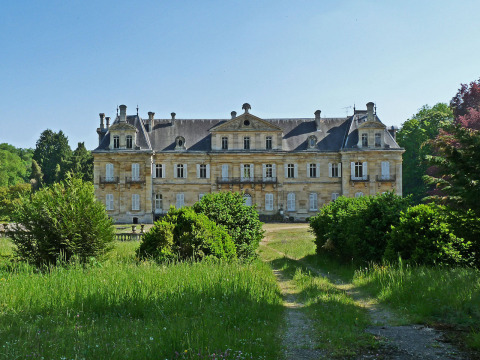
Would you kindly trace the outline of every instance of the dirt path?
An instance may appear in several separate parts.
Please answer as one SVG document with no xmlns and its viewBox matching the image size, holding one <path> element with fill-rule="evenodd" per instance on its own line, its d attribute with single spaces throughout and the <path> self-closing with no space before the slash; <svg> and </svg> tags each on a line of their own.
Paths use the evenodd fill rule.
<svg viewBox="0 0 480 360">
<path fill-rule="evenodd" d="M 303 266 L 318 276 L 326 277 L 339 288 L 343 290 L 354 299 L 357 304 L 368 311 L 373 325 L 365 331 L 378 337 L 383 343 L 380 349 L 370 354 L 359 355 L 356 359 L 425 360 L 465 360 L 470 359 L 452 345 L 443 341 L 444 337 L 441 332 L 431 328 L 419 325 L 394 326 L 398 319 L 394 313 L 361 293 L 351 284 L 346 284 L 331 274 L 324 273 L 301 260 L 295 259 L 271 247 L 269 249 L 285 257 L 298 262 Z M 294 287 L 282 276 L 281 271 L 274 270 L 284 297 L 286 309 L 286 321 L 287 327 L 284 339 L 284 345 L 286 349 L 286 359 L 312 360 L 325 358 L 325 354 L 315 349 L 313 335 L 313 328 L 310 320 L 298 310 L 304 305 L 296 302 L 296 297 L 293 291 Z M 267 228 L 262 245 L 267 246 L 270 237 L 269 233 L 279 230 L 296 228 L 301 226 L 291 227 L 281 225 L 275 228 Z"/>
</svg>

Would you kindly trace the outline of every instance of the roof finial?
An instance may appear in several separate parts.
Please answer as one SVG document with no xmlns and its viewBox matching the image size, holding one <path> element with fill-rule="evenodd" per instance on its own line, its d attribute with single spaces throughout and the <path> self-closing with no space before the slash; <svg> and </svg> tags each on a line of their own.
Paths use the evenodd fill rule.
<svg viewBox="0 0 480 360">
<path fill-rule="evenodd" d="M 251 108 L 250 104 L 246 103 L 245 102 L 242 106 L 242 109 L 245 110 L 245 113 L 248 113 Z"/>
<path fill-rule="evenodd" d="M 138 103 L 136 108 L 137 112 L 137 118 L 139 114 L 139 108 Z"/>
<path fill-rule="evenodd" d="M 117 104 L 116 113 L 116 114 L 118 118 L 118 114 L 119 108 Z"/>
</svg>

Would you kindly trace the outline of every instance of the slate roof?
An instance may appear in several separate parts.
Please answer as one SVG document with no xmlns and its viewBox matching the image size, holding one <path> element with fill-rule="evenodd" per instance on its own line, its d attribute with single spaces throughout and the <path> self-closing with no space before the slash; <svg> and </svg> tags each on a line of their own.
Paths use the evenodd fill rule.
<svg viewBox="0 0 480 360">
<path fill-rule="evenodd" d="M 283 129 L 283 138 L 282 151 L 302 151 L 307 150 L 307 140 L 310 135 L 315 135 L 317 139 L 317 150 L 325 152 L 335 152 L 345 149 L 355 149 L 358 141 L 357 125 L 366 119 L 366 115 L 358 114 L 347 118 L 322 118 L 320 122 L 320 130 L 316 128 L 315 118 L 281 119 L 262 119 Z M 211 151 L 211 129 L 230 120 L 231 119 L 175 119 L 173 123 L 171 119 L 155 119 L 150 132 L 145 131 L 144 122 L 138 115 L 127 116 L 127 122 L 137 128 L 137 150 L 152 150 L 158 152 L 175 150 L 175 140 L 179 135 L 185 138 L 186 151 Z M 110 134 L 108 131 L 101 143 L 94 151 L 98 152 L 107 151 L 110 143 Z M 400 148 L 390 134 L 385 130 L 385 142 L 392 148 Z M 118 116 L 112 125 L 119 122 Z"/>
</svg>

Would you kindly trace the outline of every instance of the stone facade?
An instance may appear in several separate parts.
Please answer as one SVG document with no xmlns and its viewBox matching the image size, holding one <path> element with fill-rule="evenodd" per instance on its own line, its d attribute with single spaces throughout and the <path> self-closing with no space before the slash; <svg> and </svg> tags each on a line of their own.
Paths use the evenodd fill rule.
<svg viewBox="0 0 480 360">
<path fill-rule="evenodd" d="M 392 190 L 402 195 L 402 150 L 395 141 L 394 127 L 388 130 L 374 113 L 373 103 L 367 103 L 367 110 L 355 110 L 352 116 L 341 118 L 321 118 L 318 109 L 313 119 L 261 119 L 249 112 L 251 106 L 244 104 L 244 113 L 238 116 L 233 112 L 230 120 L 178 120 L 173 112 L 171 119 L 155 119 L 152 111 L 146 120 L 137 115 L 126 115 L 126 106 L 122 105 L 112 126 L 104 125 L 105 114 L 100 114 L 99 147 L 94 150 L 94 183 L 97 198 L 105 204 L 110 215 L 118 223 L 150 223 L 174 206 L 192 205 L 207 193 L 221 191 L 243 192 L 247 203 L 256 204 L 261 215 L 280 215 L 302 220 L 313 215 L 325 204 L 342 195 L 350 197 L 371 195 Z"/>
</svg>

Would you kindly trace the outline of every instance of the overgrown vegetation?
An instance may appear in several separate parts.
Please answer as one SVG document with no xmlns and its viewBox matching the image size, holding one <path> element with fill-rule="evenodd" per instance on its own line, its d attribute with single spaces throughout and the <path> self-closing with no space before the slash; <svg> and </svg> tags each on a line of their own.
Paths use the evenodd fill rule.
<svg viewBox="0 0 480 360">
<path fill-rule="evenodd" d="M 93 185 L 78 178 L 68 177 L 66 181 L 43 188 L 32 195 L 22 197 L 16 207 L 12 217 L 17 226 L 16 230 L 9 235 L 16 246 L 16 253 L 21 259 L 37 266 L 48 264 L 54 264 L 60 261 L 68 262 L 73 257 L 78 257 L 79 261 L 84 263 L 92 257 L 96 257 L 106 253 L 114 239 L 114 230 L 112 221 L 105 212 L 104 205 L 95 199 Z"/>
</svg>

